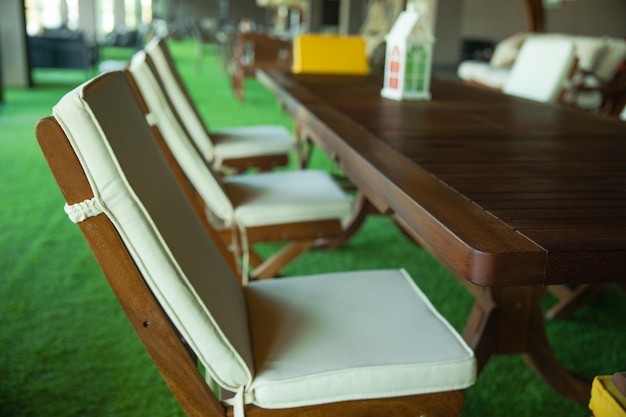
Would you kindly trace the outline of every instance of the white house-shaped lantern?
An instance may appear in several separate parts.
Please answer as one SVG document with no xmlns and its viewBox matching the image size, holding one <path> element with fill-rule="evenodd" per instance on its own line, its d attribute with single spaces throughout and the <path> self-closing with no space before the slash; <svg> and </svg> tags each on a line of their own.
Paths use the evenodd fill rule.
<svg viewBox="0 0 626 417">
<path fill-rule="evenodd" d="M 398 100 L 408 99 L 421 100 L 431 100 L 430 84 L 434 38 L 425 16 L 417 11 L 412 3 L 409 3 L 406 10 L 401 12 L 386 38 L 387 45 L 386 50 L 386 59 L 384 75 L 384 85 L 380 95 L 388 98 Z"/>
</svg>

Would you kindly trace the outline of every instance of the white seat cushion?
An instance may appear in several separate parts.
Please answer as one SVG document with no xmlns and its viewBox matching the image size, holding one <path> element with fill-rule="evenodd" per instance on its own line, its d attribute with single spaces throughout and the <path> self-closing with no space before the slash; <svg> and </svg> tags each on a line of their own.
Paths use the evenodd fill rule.
<svg viewBox="0 0 626 417">
<path fill-rule="evenodd" d="M 325 219 L 341 219 L 349 215 L 351 208 L 351 202 L 349 197 L 327 173 L 315 170 L 303 170 L 299 171 L 290 171 L 231 176 L 225 178 L 223 184 L 224 189 L 234 207 L 234 217 L 237 224 L 245 226 L 254 226 L 279 224 L 302 221 L 311 221 Z"/>
<path fill-rule="evenodd" d="M 473 353 L 458 334 L 433 307 L 404 270 L 375 270 L 253 282 L 244 289 L 248 307 L 255 368 L 255 377 L 246 396 L 247 401 L 268 408 L 280 408 L 346 400 L 407 395 L 463 389 L 473 384 L 475 377 L 475 361 Z"/>
<path fill-rule="evenodd" d="M 261 125 L 259 126 L 246 126 L 221 129 L 217 131 L 211 132 L 210 136 L 214 146 L 215 159 L 220 163 L 226 159 L 277 154 L 285 154 L 293 150 L 295 141 L 292 135 L 284 126 L 278 125 Z"/>
</svg>

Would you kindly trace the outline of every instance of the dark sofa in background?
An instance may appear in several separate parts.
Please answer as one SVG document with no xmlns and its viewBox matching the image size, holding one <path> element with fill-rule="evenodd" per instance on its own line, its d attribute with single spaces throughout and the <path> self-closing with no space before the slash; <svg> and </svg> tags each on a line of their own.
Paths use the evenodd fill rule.
<svg viewBox="0 0 626 417">
<path fill-rule="evenodd" d="M 79 32 L 60 29 L 61 30 L 45 30 L 41 35 L 28 37 L 28 43 L 30 63 L 30 68 L 57 68 L 80 69 L 89 69 L 93 67 L 97 61 L 99 56 L 99 50 L 97 44 L 85 40 L 83 33 Z"/>
</svg>

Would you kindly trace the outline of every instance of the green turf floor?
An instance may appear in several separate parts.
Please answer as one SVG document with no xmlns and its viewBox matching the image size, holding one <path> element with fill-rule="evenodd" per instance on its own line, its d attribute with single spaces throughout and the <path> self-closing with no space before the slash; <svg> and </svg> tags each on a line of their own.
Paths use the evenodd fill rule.
<svg viewBox="0 0 626 417">
<path fill-rule="evenodd" d="M 34 73 L 35 87 L 31 89 L 8 88 L 0 111 L 0 249 L 0 416 L 38 416 L 57 417 L 90 416 L 183 416 L 181 410 L 153 365 L 123 314 L 76 226 L 68 220 L 63 210 L 63 200 L 40 152 L 33 134 L 36 120 L 50 114 L 52 107 L 62 95 L 96 72 L 40 70 Z M 359 232 L 346 246 L 334 251 L 313 251 L 301 257 L 284 271 L 287 276 L 321 272 L 386 267 L 403 267 L 409 271 L 437 307 L 459 331 L 463 328 L 472 299 L 455 279 L 424 251 L 406 239 L 386 217 L 371 217 Z M 547 331 L 560 360 L 575 372 L 588 376 L 626 370 L 626 295 L 609 289 L 569 320 L 548 323 Z M 467 391 L 464 416 L 567 417 L 590 415 L 586 405 L 573 404 L 559 396 L 536 377 L 518 356 L 499 356 L 490 361 L 474 386 Z M 182 74 L 210 127 L 217 128 L 238 124 L 277 123 L 293 128 L 290 118 L 282 112 L 273 96 L 254 80 L 246 80 L 246 100 L 243 104 L 234 99 L 217 55 L 206 56 L 197 71 L 194 44 L 189 40 L 169 44 Z M 319 151 L 313 160 L 316 167 L 335 170 Z M 261 248 L 266 254 L 276 248 L 271 244 Z M 551 305 L 553 299 L 546 297 L 544 307 Z"/>
</svg>

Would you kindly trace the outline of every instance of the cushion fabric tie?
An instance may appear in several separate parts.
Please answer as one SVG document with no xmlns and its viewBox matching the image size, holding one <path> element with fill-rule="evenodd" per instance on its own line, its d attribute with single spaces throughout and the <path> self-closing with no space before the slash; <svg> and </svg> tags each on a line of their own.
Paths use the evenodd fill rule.
<svg viewBox="0 0 626 417">
<path fill-rule="evenodd" d="M 150 127 L 154 127 L 157 126 L 157 119 L 155 115 L 152 113 L 150 112 L 145 115 L 145 117 L 146 121 Z"/>
<path fill-rule="evenodd" d="M 65 211 L 72 222 L 77 223 L 81 222 L 87 219 L 98 215 L 104 212 L 103 206 L 101 202 L 94 197 L 94 198 L 86 200 L 82 202 L 73 204 L 70 205 L 66 203 L 64 207 L 64 211 Z"/>
<path fill-rule="evenodd" d="M 245 385 L 240 385 L 234 397 L 224 401 L 225 403 L 233 407 L 234 417 L 245 417 L 245 404 L 252 401 L 246 401 Z"/>
</svg>

